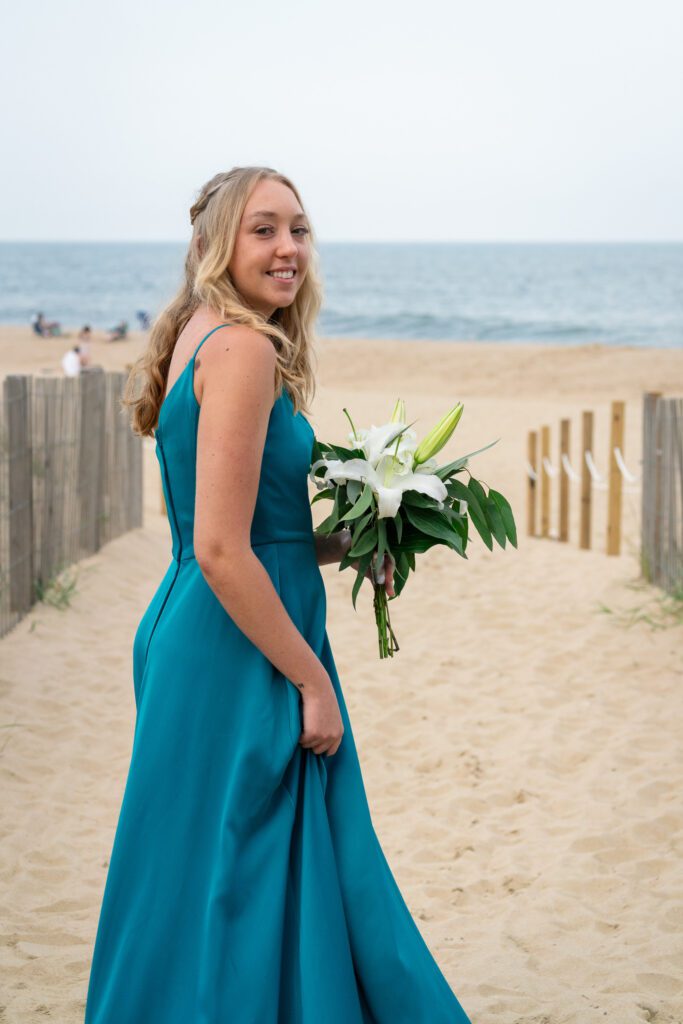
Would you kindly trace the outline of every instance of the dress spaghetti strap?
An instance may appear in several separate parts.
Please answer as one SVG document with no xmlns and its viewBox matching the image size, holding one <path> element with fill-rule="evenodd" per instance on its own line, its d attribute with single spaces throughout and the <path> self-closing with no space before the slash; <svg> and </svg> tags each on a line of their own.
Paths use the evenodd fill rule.
<svg viewBox="0 0 683 1024">
<path fill-rule="evenodd" d="M 194 360 L 199 350 L 205 341 L 215 332 L 223 327 L 227 327 L 234 326 L 230 323 L 225 323 L 216 326 L 203 337 L 196 348 L 192 358 Z"/>
</svg>

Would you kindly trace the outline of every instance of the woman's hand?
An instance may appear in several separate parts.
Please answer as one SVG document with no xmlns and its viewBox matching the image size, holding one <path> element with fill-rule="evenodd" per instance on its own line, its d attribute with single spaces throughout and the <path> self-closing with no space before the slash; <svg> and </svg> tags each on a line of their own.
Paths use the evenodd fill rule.
<svg viewBox="0 0 683 1024">
<path fill-rule="evenodd" d="M 378 571 L 375 569 L 377 580 L 380 583 L 384 582 L 385 590 L 388 597 L 394 596 L 394 588 L 393 583 L 395 562 L 391 556 L 385 552 L 382 568 Z M 371 569 L 369 566 L 365 574 L 368 578 L 372 579 Z M 373 566 L 375 563 L 375 558 L 373 558 Z"/>
<path fill-rule="evenodd" d="M 388 598 L 395 596 L 393 582 L 395 561 L 389 554 L 385 553 L 382 569 L 377 571 L 375 566 L 378 583 L 384 583 Z M 334 556 L 328 560 L 340 561 L 350 547 L 352 538 L 351 531 L 347 528 L 334 535 L 336 548 Z M 364 576 L 372 581 L 372 569 L 369 565 Z M 354 570 L 358 571 L 359 561 L 357 560 L 350 563 Z M 322 560 L 323 556 L 319 555 L 319 564 L 323 564 Z M 373 567 L 375 564 L 376 556 L 373 556 Z"/>
<path fill-rule="evenodd" d="M 303 696 L 303 730 L 298 742 L 302 747 L 312 749 L 315 754 L 325 753 L 329 756 L 335 754 L 340 746 L 344 730 L 338 702 L 331 680 L 330 685 L 321 691 L 317 690 Z"/>
<path fill-rule="evenodd" d="M 385 553 L 382 569 L 377 570 L 376 565 L 376 555 L 373 556 L 372 564 L 366 570 L 364 576 L 373 581 L 373 567 L 377 583 L 383 583 L 388 597 L 394 597 L 394 591 L 393 581 L 394 573 L 394 561 L 388 553 Z M 359 561 L 355 561 L 350 564 L 357 572 L 359 564 Z"/>
</svg>

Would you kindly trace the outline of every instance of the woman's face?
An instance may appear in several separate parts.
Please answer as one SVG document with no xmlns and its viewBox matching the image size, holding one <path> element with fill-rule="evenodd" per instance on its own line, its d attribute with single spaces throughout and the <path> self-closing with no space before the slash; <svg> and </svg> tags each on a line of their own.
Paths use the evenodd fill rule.
<svg viewBox="0 0 683 1024">
<path fill-rule="evenodd" d="M 307 220 L 294 194 L 290 188 L 278 181 L 266 179 L 259 182 L 254 188 L 248 200 L 242 217 L 235 247 L 228 268 L 235 286 L 247 304 L 263 314 L 266 319 L 270 318 L 276 309 L 289 306 L 293 301 L 304 279 L 310 258 L 309 235 Z M 282 277 L 273 276 L 274 271 L 294 271 Z"/>
</svg>

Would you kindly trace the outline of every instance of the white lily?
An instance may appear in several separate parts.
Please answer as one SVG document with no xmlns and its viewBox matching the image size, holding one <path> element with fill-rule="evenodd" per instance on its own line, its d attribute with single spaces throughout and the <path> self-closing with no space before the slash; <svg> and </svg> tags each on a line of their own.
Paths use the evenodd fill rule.
<svg viewBox="0 0 683 1024">
<path fill-rule="evenodd" d="M 423 462 L 413 466 L 414 472 L 419 473 L 423 472 L 427 473 L 431 473 L 432 470 L 438 468 L 438 460 L 434 457 L 431 458 Z"/>
<path fill-rule="evenodd" d="M 354 433 L 349 430 L 348 439 L 350 444 L 364 452 L 367 460 L 375 467 L 379 461 L 389 450 L 396 455 L 410 453 L 412 463 L 412 457 L 418 445 L 418 436 L 412 427 L 407 427 L 403 420 L 398 420 L 388 423 L 383 423 L 381 427 L 372 426 L 369 430 L 363 426 Z"/>
<path fill-rule="evenodd" d="M 403 422 L 389 422 L 378 427 L 373 424 L 369 429 L 362 428 L 348 434 L 348 439 L 353 446 L 361 449 L 364 453 L 368 462 L 375 466 L 391 444 L 396 441 L 397 436 L 403 432 L 398 443 L 398 452 L 414 451 L 417 446 L 416 433 Z"/>
<path fill-rule="evenodd" d="M 309 472 L 309 478 L 319 491 L 322 490 L 327 489 L 328 484 L 325 478 L 315 476 L 315 473 L 318 467 L 323 466 L 328 466 L 332 463 L 327 458 L 322 458 L 312 463 Z M 340 460 L 334 460 L 336 465 Z"/>
<path fill-rule="evenodd" d="M 381 456 L 375 467 L 367 460 L 360 459 L 320 461 L 315 464 L 326 463 L 327 467 L 322 486 L 331 481 L 338 483 L 353 481 L 369 483 L 377 499 L 378 511 L 378 518 L 394 517 L 398 511 L 404 491 L 414 490 L 428 495 L 442 504 L 448 494 L 447 488 L 438 476 L 422 471 L 414 473 L 411 468 L 412 456 L 408 453 L 402 458 L 387 452 Z"/>
</svg>

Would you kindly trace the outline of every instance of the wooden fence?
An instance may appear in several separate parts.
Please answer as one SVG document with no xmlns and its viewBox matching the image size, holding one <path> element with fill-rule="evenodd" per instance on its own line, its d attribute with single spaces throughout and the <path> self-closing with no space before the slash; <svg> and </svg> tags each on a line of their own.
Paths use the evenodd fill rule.
<svg viewBox="0 0 683 1024">
<path fill-rule="evenodd" d="M 568 418 L 560 421 L 558 463 L 551 462 L 551 427 L 544 425 L 539 432 L 529 431 L 527 441 L 527 531 L 529 536 L 551 538 L 551 499 L 553 480 L 558 480 L 558 528 L 554 538 L 562 542 L 569 541 L 570 513 L 570 484 L 580 485 L 579 529 L 579 548 L 590 550 L 592 543 L 593 507 L 593 491 L 607 491 L 606 554 L 620 555 L 622 536 L 622 501 L 624 491 L 640 491 L 639 478 L 628 470 L 624 458 L 625 416 L 625 402 L 618 400 L 611 402 L 609 443 L 606 447 L 606 476 L 601 476 L 595 461 L 594 412 L 589 410 L 582 412 L 579 472 L 570 461 L 571 422 Z M 540 531 L 537 525 L 537 505 L 540 501 Z"/>
<path fill-rule="evenodd" d="M 71 379 L 10 374 L 4 379 L 0 411 L 0 636 L 4 635 L 27 613 L 38 598 L 66 567 L 97 551 L 105 543 L 127 531 L 142 525 L 142 439 L 132 432 L 127 415 L 119 403 L 127 376 L 126 372 L 107 372 L 96 366 Z"/>
<path fill-rule="evenodd" d="M 641 571 L 644 577 L 683 601 L 683 398 L 663 398 L 657 392 L 644 395 L 643 424 L 643 475 L 641 549 Z"/>
</svg>

